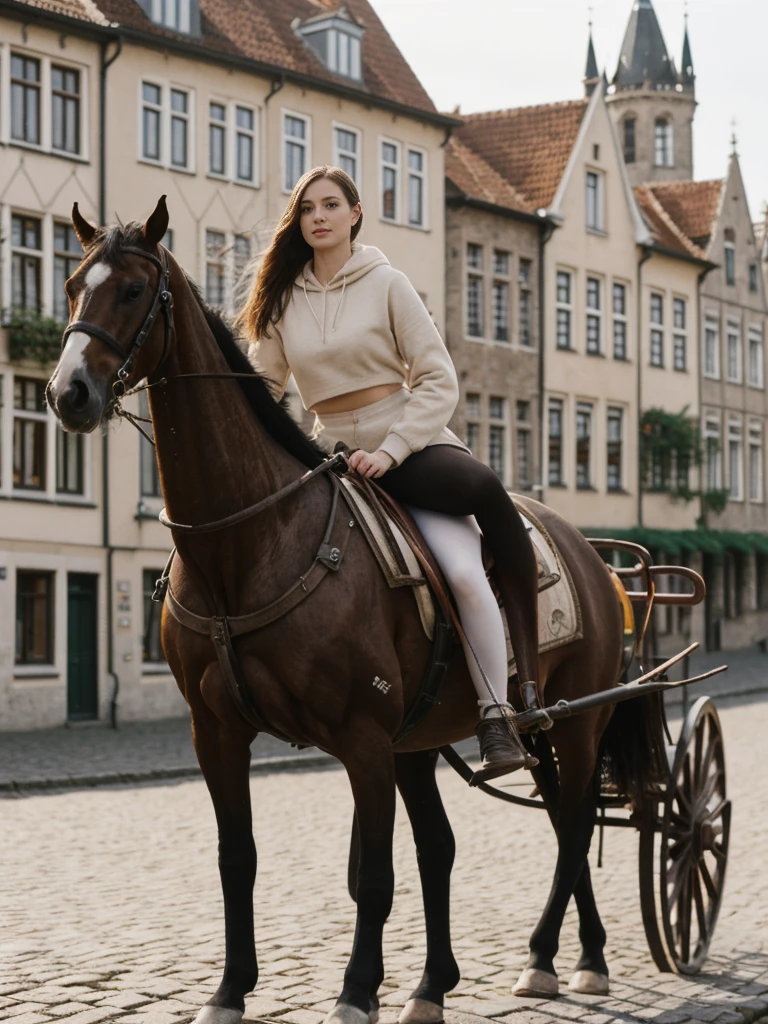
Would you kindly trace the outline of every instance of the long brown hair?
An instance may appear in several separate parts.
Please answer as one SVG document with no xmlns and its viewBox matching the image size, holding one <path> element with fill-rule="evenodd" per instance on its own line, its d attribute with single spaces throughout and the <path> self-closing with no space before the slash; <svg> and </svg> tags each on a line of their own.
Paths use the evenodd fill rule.
<svg viewBox="0 0 768 1024">
<path fill-rule="evenodd" d="M 301 201 L 308 186 L 318 179 L 328 179 L 338 184 L 352 208 L 360 202 L 359 193 L 353 180 L 343 169 L 323 164 L 305 173 L 296 184 L 271 243 L 263 255 L 252 289 L 244 306 L 237 317 L 236 324 L 244 328 L 251 339 L 255 341 L 267 334 L 270 325 L 279 322 L 289 300 L 294 281 L 301 269 L 313 257 L 313 250 L 303 237 L 300 226 Z M 362 227 L 362 212 L 357 222 L 352 226 L 351 239 L 355 240 Z"/>
</svg>

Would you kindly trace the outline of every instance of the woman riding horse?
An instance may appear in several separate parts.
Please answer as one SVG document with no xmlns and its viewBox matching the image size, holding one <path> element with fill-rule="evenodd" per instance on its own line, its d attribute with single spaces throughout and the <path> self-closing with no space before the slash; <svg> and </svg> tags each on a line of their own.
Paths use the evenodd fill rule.
<svg viewBox="0 0 768 1024">
<path fill-rule="evenodd" d="M 392 268 L 380 249 L 355 242 L 364 222 L 360 198 L 353 180 L 338 167 L 320 166 L 298 180 L 239 319 L 253 339 L 254 364 L 274 383 L 277 397 L 281 397 L 293 372 L 305 408 L 316 414 L 316 431 L 331 445 L 340 441 L 354 450 L 348 464 L 364 477 L 376 478 L 388 493 L 407 505 L 451 586 L 468 642 L 464 652 L 477 693 L 481 719 L 477 729 L 483 763 L 473 780 L 474 784 L 538 763 L 523 747 L 509 717 L 507 649 L 501 613 L 483 568 L 480 530 L 493 555 L 525 704 L 535 704 L 538 687 L 537 570 L 532 545 L 520 516 L 497 475 L 475 457 L 447 426 L 458 401 L 458 384 L 452 361 L 421 299 L 404 274 Z"/>
</svg>

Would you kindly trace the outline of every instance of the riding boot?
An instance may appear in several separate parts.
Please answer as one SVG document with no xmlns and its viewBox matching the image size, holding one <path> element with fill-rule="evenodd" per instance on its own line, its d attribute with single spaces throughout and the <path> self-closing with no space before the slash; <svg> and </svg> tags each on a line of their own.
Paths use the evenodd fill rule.
<svg viewBox="0 0 768 1024">
<path fill-rule="evenodd" d="M 501 710 L 505 712 L 503 717 L 499 716 L 491 717 L 486 713 L 476 729 L 479 741 L 482 760 L 481 768 L 475 772 L 470 781 L 470 786 L 476 786 L 481 783 L 515 771 L 521 768 L 531 769 L 539 763 L 537 758 L 527 752 L 520 739 L 511 716 L 513 711 L 509 705 L 504 705 Z"/>
</svg>

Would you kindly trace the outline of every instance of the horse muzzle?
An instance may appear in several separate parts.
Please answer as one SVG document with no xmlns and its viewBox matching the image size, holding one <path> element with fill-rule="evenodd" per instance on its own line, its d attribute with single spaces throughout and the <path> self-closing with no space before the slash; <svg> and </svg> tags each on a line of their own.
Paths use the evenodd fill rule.
<svg viewBox="0 0 768 1024">
<path fill-rule="evenodd" d="M 78 433 L 86 433 L 95 429 L 101 421 L 107 405 L 107 390 L 102 382 L 94 380 L 86 370 L 68 375 L 63 380 L 56 374 L 49 383 L 47 390 L 48 401 L 62 425 L 68 431 Z"/>
</svg>

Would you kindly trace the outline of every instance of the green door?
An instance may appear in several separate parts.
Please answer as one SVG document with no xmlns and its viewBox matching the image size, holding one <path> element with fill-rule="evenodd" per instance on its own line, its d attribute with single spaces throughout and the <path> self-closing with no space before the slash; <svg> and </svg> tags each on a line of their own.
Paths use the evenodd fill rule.
<svg viewBox="0 0 768 1024">
<path fill-rule="evenodd" d="M 98 718 L 98 663 L 97 640 L 97 576 L 90 574 L 68 573 L 68 640 L 67 675 L 68 717 L 71 721 Z"/>
</svg>

